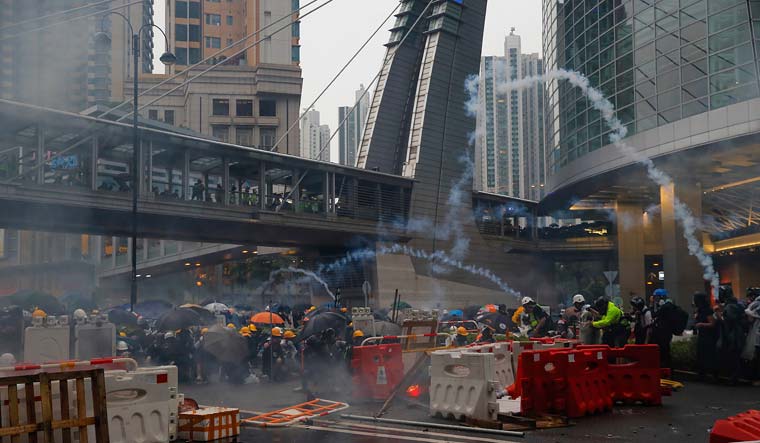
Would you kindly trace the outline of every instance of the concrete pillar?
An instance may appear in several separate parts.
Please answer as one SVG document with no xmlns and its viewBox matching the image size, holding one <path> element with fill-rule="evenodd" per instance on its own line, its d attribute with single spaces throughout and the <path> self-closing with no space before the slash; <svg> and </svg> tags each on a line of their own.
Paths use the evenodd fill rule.
<svg viewBox="0 0 760 443">
<path fill-rule="evenodd" d="M 620 294 L 626 305 L 633 296 L 647 297 L 646 287 L 643 209 L 641 203 L 633 202 L 618 201 L 615 208 L 616 212 L 617 245 Z"/>
<path fill-rule="evenodd" d="M 695 217 L 700 217 L 702 212 L 701 197 L 701 185 L 697 183 L 681 182 L 660 187 L 663 256 L 665 277 L 665 288 L 673 300 L 682 307 L 690 306 L 693 292 L 705 290 L 705 284 L 703 278 L 703 270 L 697 259 L 689 254 L 681 223 L 676 220 L 674 203 L 676 198 L 688 207 Z M 701 231 L 695 234 L 701 239 Z"/>
</svg>

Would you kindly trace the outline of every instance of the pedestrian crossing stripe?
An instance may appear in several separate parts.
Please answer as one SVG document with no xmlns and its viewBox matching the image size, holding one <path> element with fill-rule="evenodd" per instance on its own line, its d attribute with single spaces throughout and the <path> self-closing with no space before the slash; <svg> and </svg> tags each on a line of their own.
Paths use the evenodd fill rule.
<svg viewBox="0 0 760 443">
<path fill-rule="evenodd" d="M 388 383 L 385 367 L 384 366 L 380 366 L 378 367 L 376 384 L 379 385 L 387 385 Z"/>
</svg>

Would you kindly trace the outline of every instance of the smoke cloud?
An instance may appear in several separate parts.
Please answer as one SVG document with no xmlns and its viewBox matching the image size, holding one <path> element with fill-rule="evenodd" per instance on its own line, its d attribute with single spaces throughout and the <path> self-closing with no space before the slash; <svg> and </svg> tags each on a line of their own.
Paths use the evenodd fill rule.
<svg viewBox="0 0 760 443">
<path fill-rule="evenodd" d="M 528 88 L 537 83 L 553 80 L 564 80 L 581 90 L 590 101 L 593 107 L 598 110 L 606 123 L 612 130 L 610 141 L 626 155 L 646 168 L 648 177 L 660 187 L 672 184 L 673 180 L 663 171 L 657 168 L 651 159 L 623 142 L 627 134 L 627 129 L 615 115 L 615 109 L 612 103 L 604 97 L 601 91 L 591 86 L 589 80 L 578 72 L 565 70 L 549 71 L 545 75 L 526 78 L 497 85 L 497 89 L 501 91 L 508 91 Z M 703 278 L 710 281 L 712 286 L 716 288 L 719 286 L 719 279 L 710 255 L 706 253 L 697 237 L 698 224 L 691 210 L 674 195 L 674 210 L 676 219 L 681 223 L 687 243 L 689 253 L 698 260 L 703 269 Z"/>
</svg>

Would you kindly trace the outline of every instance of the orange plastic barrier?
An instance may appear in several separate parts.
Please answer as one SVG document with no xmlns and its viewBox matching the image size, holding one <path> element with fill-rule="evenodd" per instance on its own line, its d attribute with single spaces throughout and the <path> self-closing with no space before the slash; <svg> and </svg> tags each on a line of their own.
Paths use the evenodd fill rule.
<svg viewBox="0 0 760 443">
<path fill-rule="evenodd" d="M 760 440 L 760 411 L 756 410 L 750 410 L 731 417 L 716 421 L 710 433 L 710 443 L 722 443 L 735 442 L 756 441 Z"/>
<path fill-rule="evenodd" d="M 659 350 L 657 345 L 627 345 L 623 348 L 610 348 L 605 345 L 582 345 L 577 349 L 584 350 L 602 349 L 606 351 L 609 361 L 608 375 L 611 385 L 611 393 L 613 401 L 628 403 L 641 403 L 649 405 L 662 405 L 662 394 L 668 395 L 669 391 L 660 387 L 660 379 L 663 375 L 660 365 Z"/>
<path fill-rule="evenodd" d="M 401 381 L 404 375 L 401 344 L 395 343 L 370 346 L 353 347 L 351 366 L 353 373 L 353 393 L 355 399 L 367 399 L 384 400 L 389 397 L 392 392 Z"/>
<path fill-rule="evenodd" d="M 519 388 L 521 404 L 521 413 L 528 415 L 534 415 L 550 413 L 564 413 L 567 406 L 566 398 L 567 386 L 565 374 L 567 370 L 564 364 L 567 360 L 563 352 L 549 350 L 547 351 L 524 351 L 519 358 L 519 369 L 522 373 L 515 383 Z"/>
<path fill-rule="evenodd" d="M 581 417 L 586 415 L 604 412 L 611 409 L 613 405 L 611 388 L 608 374 L 609 368 L 607 351 L 600 349 L 593 349 L 589 350 L 576 350 L 558 354 L 562 357 L 567 358 L 566 366 L 567 384 L 567 408 L 566 415 L 571 418 Z M 564 367 L 560 362 L 560 367 Z"/>
</svg>

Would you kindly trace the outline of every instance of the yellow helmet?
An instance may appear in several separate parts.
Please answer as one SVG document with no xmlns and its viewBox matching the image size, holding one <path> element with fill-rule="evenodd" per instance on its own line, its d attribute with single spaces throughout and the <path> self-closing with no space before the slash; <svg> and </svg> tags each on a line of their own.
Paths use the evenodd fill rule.
<svg viewBox="0 0 760 443">
<path fill-rule="evenodd" d="M 245 326 L 244 326 L 239 330 L 240 334 L 244 335 L 246 334 L 250 334 L 251 332 L 249 327 Z"/>
<path fill-rule="evenodd" d="M 122 337 L 127 337 L 127 335 L 125 331 L 121 331 L 120 333 L 119 331 L 119 336 Z"/>
<path fill-rule="evenodd" d="M 236 329 L 236 326 L 232 323 L 228 323 L 227 326 L 227 328 L 234 329 Z"/>
<path fill-rule="evenodd" d="M 359 338 L 364 337 L 364 333 L 360 330 L 356 330 L 353 334 L 353 338 Z"/>
<path fill-rule="evenodd" d="M 252 332 L 257 332 L 257 327 L 255 325 L 251 324 L 250 326 L 249 324 L 249 331 Z"/>
<path fill-rule="evenodd" d="M 468 331 L 463 327 L 461 326 L 457 328 L 457 334 L 462 336 L 466 336 L 469 335 Z"/>
<path fill-rule="evenodd" d="M 271 335 L 274 337 L 281 337 L 282 335 L 282 329 L 278 327 L 276 327 L 271 330 Z"/>
<path fill-rule="evenodd" d="M 286 339 L 292 339 L 296 337 L 296 335 L 293 331 L 287 330 L 286 332 L 285 330 L 284 337 Z"/>
<path fill-rule="evenodd" d="M 46 318 L 47 316 L 46 312 L 36 307 L 32 314 L 32 317 L 35 318 Z"/>
<path fill-rule="evenodd" d="M 340 310 L 341 313 L 345 313 L 347 312 L 347 308 L 346 307 L 342 307 Z"/>
<path fill-rule="evenodd" d="M 208 333 L 209 329 L 205 327 L 203 328 L 202 328 L 200 332 L 201 334 L 202 335 L 206 335 L 204 334 Z"/>
<path fill-rule="evenodd" d="M 307 311 L 308 312 L 312 312 L 316 310 L 316 307 L 315 306 L 311 306 Z"/>
</svg>

